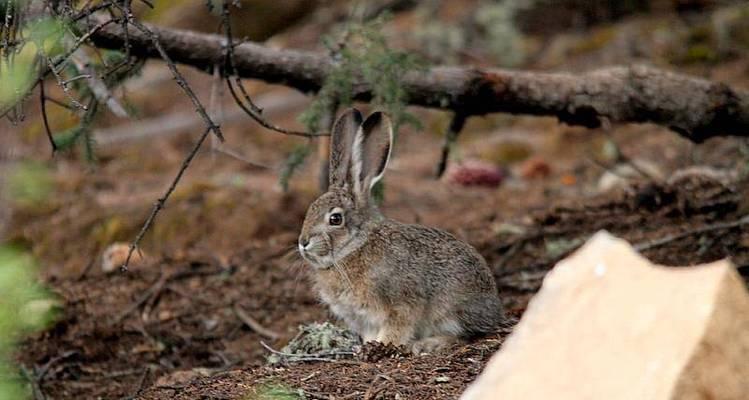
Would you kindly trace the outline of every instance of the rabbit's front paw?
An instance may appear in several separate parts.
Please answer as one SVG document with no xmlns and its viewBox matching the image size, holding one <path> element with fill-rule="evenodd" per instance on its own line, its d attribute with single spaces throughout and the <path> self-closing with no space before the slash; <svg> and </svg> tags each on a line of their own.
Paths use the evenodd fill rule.
<svg viewBox="0 0 749 400">
<path fill-rule="evenodd" d="M 444 336 L 439 336 L 435 337 L 431 337 L 416 341 L 412 345 L 412 354 L 417 355 L 432 353 L 436 353 L 441 351 L 445 349 L 455 342 L 455 338 Z"/>
</svg>

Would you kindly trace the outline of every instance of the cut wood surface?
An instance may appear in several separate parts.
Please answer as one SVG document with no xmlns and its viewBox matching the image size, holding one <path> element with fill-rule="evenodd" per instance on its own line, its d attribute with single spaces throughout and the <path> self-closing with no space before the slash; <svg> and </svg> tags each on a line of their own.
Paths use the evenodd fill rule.
<svg viewBox="0 0 749 400">
<path fill-rule="evenodd" d="M 749 392 L 749 301 L 749 294 L 732 264 L 726 259 L 705 265 L 679 268 L 654 266 L 627 243 L 604 232 L 597 234 L 576 253 L 557 264 L 544 280 L 541 290 L 531 301 L 521 320 L 503 346 L 487 365 L 485 370 L 463 395 L 462 400 L 517 399 L 613 399 L 666 400 L 675 399 L 706 400 L 743 400 Z"/>
</svg>

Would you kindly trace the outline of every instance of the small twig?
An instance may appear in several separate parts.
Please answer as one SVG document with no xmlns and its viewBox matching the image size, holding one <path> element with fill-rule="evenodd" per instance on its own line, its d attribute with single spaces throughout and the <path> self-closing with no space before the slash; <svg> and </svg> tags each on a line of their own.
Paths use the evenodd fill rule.
<svg viewBox="0 0 749 400">
<path fill-rule="evenodd" d="M 214 66 L 213 78 L 210 91 L 209 106 L 208 110 L 210 114 L 219 125 L 224 124 L 223 100 L 224 94 L 221 84 L 222 81 L 218 64 Z M 215 161 L 215 151 L 221 143 L 213 136 L 211 139 L 210 144 L 212 161 Z"/>
<path fill-rule="evenodd" d="M 44 82 L 41 78 L 39 82 L 40 90 L 40 106 L 42 115 L 43 125 L 52 150 L 52 154 L 54 155 L 58 149 L 53 137 L 48 120 L 47 112 L 46 107 L 46 102 L 47 98 L 45 94 L 45 87 Z"/>
<path fill-rule="evenodd" d="M 285 358 L 286 359 L 292 359 L 286 361 L 316 361 L 337 362 L 341 360 L 333 358 L 328 358 L 328 357 L 340 355 L 350 356 L 354 356 L 356 354 L 352 352 L 331 352 L 307 354 L 298 354 L 282 352 L 274 349 L 269 346 L 264 342 L 260 341 L 261 346 L 272 353 Z"/>
<path fill-rule="evenodd" d="M 608 118 L 603 118 L 603 127 L 609 142 L 613 145 L 615 152 L 616 162 L 627 164 L 637 173 L 648 181 L 660 184 L 664 183 L 660 179 L 642 168 L 628 156 L 624 153 L 618 143 L 614 139 L 611 133 L 611 124 Z M 617 174 L 611 169 L 604 167 L 607 171 Z M 598 159 L 593 161 L 598 162 Z"/>
<path fill-rule="evenodd" d="M 87 85 L 93 94 L 99 102 L 104 104 L 109 108 L 112 113 L 121 118 L 126 118 L 129 116 L 127 112 L 111 92 L 104 81 L 98 76 L 95 70 L 91 65 L 92 62 L 89 57 L 85 52 L 81 51 L 70 57 L 78 70 L 84 72 L 83 75 L 87 81 Z"/>
<path fill-rule="evenodd" d="M 144 388 L 147 377 L 148 377 L 149 369 L 148 367 L 144 367 L 143 370 L 138 386 L 134 392 L 130 395 L 123 399 L 130 400 L 137 398 L 140 395 Z"/>
<path fill-rule="evenodd" d="M 267 121 L 244 104 L 237 93 L 231 80 L 227 76 L 226 81 L 230 93 L 235 102 L 245 113 L 251 117 L 262 126 L 270 130 L 287 135 L 313 138 L 323 136 L 329 136 L 329 133 L 325 132 L 315 133 L 311 133 L 286 129 L 275 125 Z M 245 100 L 249 99 L 249 95 L 245 94 Z M 237 85 L 242 89 L 241 83 Z"/>
<path fill-rule="evenodd" d="M 21 365 L 21 371 L 24 376 L 29 382 L 31 384 L 32 392 L 34 400 L 46 400 L 46 397 L 42 390 L 40 386 L 38 377 L 31 371 L 27 368 Z"/>
<path fill-rule="evenodd" d="M 73 107 L 61 101 L 51 97 L 47 96 L 46 96 L 45 100 L 60 107 L 65 108 L 71 111 L 77 110 Z"/>
<path fill-rule="evenodd" d="M 70 83 L 74 82 L 78 80 L 86 79 L 90 79 L 91 77 L 91 75 L 87 74 L 81 74 L 66 80 L 64 82 L 66 85 Z"/>
<path fill-rule="evenodd" d="M 68 60 L 72 54 L 76 52 L 80 46 L 90 39 L 92 35 L 96 34 L 101 29 L 116 21 L 115 19 L 109 19 L 100 22 L 83 35 L 77 39 L 75 43 L 62 55 L 56 58 L 59 60 L 55 65 L 60 65 Z"/>
<path fill-rule="evenodd" d="M 116 324 L 120 322 L 126 317 L 147 302 L 150 298 L 154 296 L 161 291 L 164 286 L 170 277 L 166 274 L 162 274 L 140 297 L 116 317 L 111 322 L 112 325 Z"/>
<path fill-rule="evenodd" d="M 730 229 L 745 225 L 749 225 L 749 215 L 745 215 L 745 216 L 735 221 L 718 223 L 683 232 L 676 234 L 666 236 L 659 239 L 637 244 L 633 247 L 637 250 L 641 252 L 665 245 L 680 239 L 691 236 L 719 230 L 723 230 Z"/>
<path fill-rule="evenodd" d="M 159 198 L 155 203 L 150 214 L 134 240 L 131 244 L 125 261 L 121 267 L 121 271 L 126 272 L 133 253 L 139 244 L 145 234 L 151 226 L 156 216 L 164 206 L 169 197 L 175 189 L 191 162 L 198 152 L 211 130 L 209 126 L 203 133 L 181 165 L 179 171 L 162 197 Z"/>
<path fill-rule="evenodd" d="M 82 104 L 71 95 L 70 90 L 66 83 L 56 68 L 55 65 L 49 57 L 45 55 L 43 56 L 47 63 L 49 71 L 51 71 L 57 81 L 58 85 L 62 88 L 64 94 L 70 101 L 73 106 L 79 109 L 88 110 L 87 106 Z"/>
<path fill-rule="evenodd" d="M 113 371 L 102 375 L 103 376 L 100 377 L 109 379 L 112 378 L 118 378 L 120 377 L 133 375 L 137 374 L 142 371 L 142 370 L 138 368 L 133 368 L 135 369 L 130 369 L 117 371 Z"/>
<path fill-rule="evenodd" d="M 78 276 L 76 280 L 80 282 L 81 281 L 85 278 L 95 264 L 96 264 L 97 258 L 91 258 L 84 268 Z"/>
<path fill-rule="evenodd" d="M 465 113 L 460 111 L 456 111 L 448 127 L 442 147 L 441 157 L 436 169 L 435 175 L 437 179 L 441 178 L 447 167 L 450 151 L 457 139 L 465 124 L 468 115 Z"/>
<path fill-rule="evenodd" d="M 222 25 L 224 28 L 226 39 L 225 56 L 227 73 L 225 77 L 226 84 L 236 104 L 248 115 L 262 126 L 270 130 L 287 135 L 309 137 L 328 136 L 328 133 L 311 133 L 286 129 L 278 126 L 271 123 L 261 116 L 263 110 L 256 105 L 243 86 L 239 76 L 234 74 L 236 70 L 234 62 L 234 47 L 229 15 L 229 0 L 224 0 L 222 4 Z M 234 88 L 235 84 L 242 96 L 242 99 Z M 230 75 L 234 75 L 234 81 L 233 83 Z"/>
<path fill-rule="evenodd" d="M 79 351 L 71 350 L 65 352 L 58 356 L 52 358 L 40 368 L 37 372 L 37 378 L 40 389 L 46 375 L 53 365 L 61 361 L 74 355 L 78 354 Z"/>
<path fill-rule="evenodd" d="M 274 340 L 278 339 L 280 336 L 280 334 L 262 326 L 262 325 L 243 310 L 238 304 L 234 304 L 232 308 L 234 312 L 241 321 L 251 329 L 260 335 L 269 339 Z"/>
<path fill-rule="evenodd" d="M 158 36 L 146 26 L 134 19 L 129 18 L 129 11 L 123 9 L 115 3 L 115 5 L 128 15 L 128 22 L 147 36 L 161 57 L 166 63 L 175 80 L 195 106 L 198 113 L 202 118 L 208 130 L 213 132 L 220 141 L 224 141 L 223 135 L 219 126 L 215 124 L 198 98 L 177 68 L 176 65 L 160 43 Z"/>
<path fill-rule="evenodd" d="M 229 157 L 242 162 L 254 169 L 261 170 L 275 170 L 280 169 L 277 167 L 273 167 L 266 165 L 261 164 L 257 162 L 250 160 L 246 157 L 233 150 L 222 145 L 220 145 L 213 149 L 214 152 L 225 155 Z"/>
</svg>

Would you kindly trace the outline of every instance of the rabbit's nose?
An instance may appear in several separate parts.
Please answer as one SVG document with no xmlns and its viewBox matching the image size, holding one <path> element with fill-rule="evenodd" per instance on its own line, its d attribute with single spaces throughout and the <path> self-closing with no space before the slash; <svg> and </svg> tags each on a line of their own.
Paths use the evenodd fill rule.
<svg viewBox="0 0 749 400">
<path fill-rule="evenodd" d="M 299 240 L 299 245 L 300 249 L 305 249 L 308 247 L 310 240 L 309 242 L 309 238 L 304 237 L 300 237 Z"/>
</svg>

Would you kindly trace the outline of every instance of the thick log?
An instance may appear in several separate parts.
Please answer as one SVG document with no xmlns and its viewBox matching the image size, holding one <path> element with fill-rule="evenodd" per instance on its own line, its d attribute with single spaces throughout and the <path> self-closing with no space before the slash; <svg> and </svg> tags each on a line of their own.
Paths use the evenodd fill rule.
<svg viewBox="0 0 749 400">
<path fill-rule="evenodd" d="M 567 73 L 549 73 L 463 67 L 435 67 L 407 74 L 403 80 L 410 105 L 458 111 L 470 116 L 499 112 L 557 117 L 561 122 L 589 127 L 598 127 L 606 120 L 613 122 L 653 123 L 668 127 L 694 142 L 701 142 L 713 136 L 749 136 L 749 92 L 732 89 L 727 85 L 645 66 L 628 67 L 611 67 L 577 74 Z M 311 52 L 273 48 L 253 43 L 243 43 L 235 46 L 235 69 L 240 76 L 288 86 L 304 92 L 313 92 L 319 89 L 333 66 L 333 62 L 329 57 Z M 174 61 L 207 71 L 223 62 L 225 55 L 225 37 L 148 25 L 158 36 L 165 50 Z M 125 43 L 125 35 L 120 24 L 111 24 L 92 35 L 93 44 L 101 48 L 122 49 Z M 129 29 L 129 38 L 132 54 L 142 57 L 161 58 L 147 36 L 136 29 Z M 371 98 L 371 89 L 361 81 L 355 87 L 354 99 L 366 101 Z"/>
</svg>

